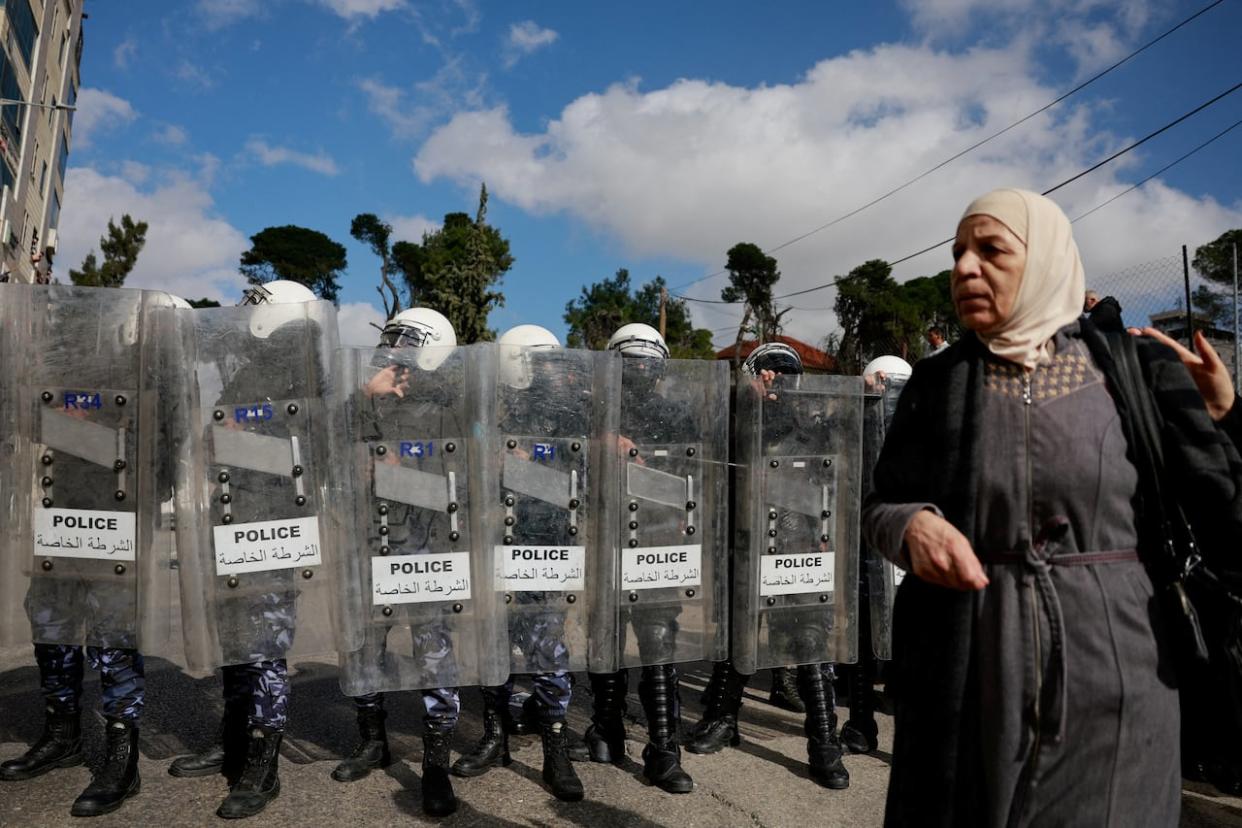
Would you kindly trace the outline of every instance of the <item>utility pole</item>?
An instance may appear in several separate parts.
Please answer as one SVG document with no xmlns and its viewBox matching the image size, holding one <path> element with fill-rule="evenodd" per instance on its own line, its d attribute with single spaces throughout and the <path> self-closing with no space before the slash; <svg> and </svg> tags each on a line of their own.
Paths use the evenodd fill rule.
<svg viewBox="0 0 1242 828">
<path fill-rule="evenodd" d="M 1194 351 L 1193 338 L 1194 331 L 1193 312 L 1191 301 L 1191 296 L 1187 246 L 1183 244 L 1182 249 L 1186 305 L 1187 337 L 1187 347 Z"/>
<path fill-rule="evenodd" d="M 668 293 L 667 288 L 662 286 L 660 292 L 658 329 L 659 333 L 662 338 L 666 336 L 666 306 L 668 298 Z"/>
</svg>

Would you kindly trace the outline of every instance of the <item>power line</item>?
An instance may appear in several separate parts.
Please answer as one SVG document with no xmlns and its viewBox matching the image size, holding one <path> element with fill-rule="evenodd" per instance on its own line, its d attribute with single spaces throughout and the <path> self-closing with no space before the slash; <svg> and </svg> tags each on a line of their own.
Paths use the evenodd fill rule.
<svg viewBox="0 0 1242 828">
<path fill-rule="evenodd" d="M 996 132 L 962 150 L 912 178 L 866 203 L 847 212 L 828 222 L 765 251 L 766 255 L 775 253 L 852 217 L 885 200 L 978 148 L 1050 109 L 1121 66 L 1224 1 L 1215 0 L 1108 67 L 1082 82 L 1055 99 Z M 673 287 L 670 291 L 682 289 L 727 273 L 726 268 Z"/>
<path fill-rule="evenodd" d="M 1044 191 L 1042 195 L 1048 195 L 1077 180 L 1131 151 L 1242 88 L 1242 81 L 1230 88 L 1100 161 Z M 952 236 L 888 263 L 892 267 L 908 261 L 953 241 Z M 824 284 L 773 297 L 773 301 L 791 298 L 835 286 L 839 282 L 839 277 Z M 712 304 L 738 304 L 722 300 L 700 299 L 689 297 L 679 297 L 690 301 Z M 1210 143 L 1221 135 L 1217 135 L 1206 143 Z M 1188 157 L 1199 148 L 1184 156 Z"/>
</svg>

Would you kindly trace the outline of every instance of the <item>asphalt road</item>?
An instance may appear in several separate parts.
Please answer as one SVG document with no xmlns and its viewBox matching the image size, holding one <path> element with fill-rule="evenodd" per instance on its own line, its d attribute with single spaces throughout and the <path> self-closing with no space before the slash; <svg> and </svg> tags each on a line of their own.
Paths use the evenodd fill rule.
<svg viewBox="0 0 1242 828">
<path fill-rule="evenodd" d="M 881 825 L 891 743 L 891 719 L 881 715 L 881 748 L 875 755 L 846 757 L 852 784 L 847 791 L 827 791 L 808 778 L 800 716 L 767 705 L 767 674 L 762 674 L 748 693 L 742 716 L 743 743 L 713 756 L 685 755 L 684 764 L 697 783 L 694 793 L 672 797 L 643 783 L 639 758 L 644 734 L 637 697 L 631 694 L 629 759 L 624 767 L 577 765 L 588 795 L 582 803 L 560 803 L 549 794 L 539 779 L 542 759 L 538 736 L 513 737 L 513 765 L 470 780 L 454 780 L 461 805 L 456 816 L 439 822 L 452 826 L 570 826 L 646 828 L 653 826 L 876 826 Z M 255 822 L 297 826 L 435 824 L 420 815 L 419 777 L 421 707 L 412 693 L 389 697 L 389 731 L 396 762 L 390 767 L 352 785 L 337 784 L 329 775 L 337 760 L 351 749 L 354 730 L 352 705 L 339 693 L 335 664 L 304 664 L 294 678 L 290 728 L 281 756 L 282 795 Z M 148 704 L 141 737 L 143 791 L 116 813 L 86 823 L 68 816 L 68 806 L 90 779 L 86 767 L 63 770 L 24 783 L 0 783 L 0 826 L 192 826 L 221 824 L 213 812 L 226 791 L 222 778 L 183 780 L 166 775 L 171 758 L 206 745 L 214 735 L 221 707 L 218 680 L 191 678 L 166 661 L 148 661 Z M 0 652 L 0 757 L 17 756 L 42 728 L 36 671 L 28 651 Z M 1242 825 L 1242 800 L 1221 797 L 1208 787 L 1195 785 L 1185 792 L 1182 826 Z M 698 696 L 710 670 L 708 664 L 692 664 L 682 671 L 686 727 L 701 716 Z M 455 740 L 456 751 L 469 747 L 481 732 L 480 701 L 477 691 L 466 690 L 464 718 Z M 85 717 L 89 763 L 100 761 L 103 729 L 93 717 Z M 585 726 L 590 697 L 580 684 L 571 709 L 570 724 L 579 734 Z M 97 706 L 99 685 L 88 673 L 86 705 Z"/>
</svg>

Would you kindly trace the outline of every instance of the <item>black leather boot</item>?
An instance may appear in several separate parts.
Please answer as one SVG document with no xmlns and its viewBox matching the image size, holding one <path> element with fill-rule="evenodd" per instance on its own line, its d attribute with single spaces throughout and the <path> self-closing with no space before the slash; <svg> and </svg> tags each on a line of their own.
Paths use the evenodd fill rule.
<svg viewBox="0 0 1242 828">
<path fill-rule="evenodd" d="M 52 703 L 45 709 L 45 723 L 43 732 L 38 741 L 20 757 L 0 764 L 0 781 L 20 781 L 34 778 L 55 769 L 76 766 L 84 762 L 81 745 L 80 712 L 64 712 Z"/>
<path fill-rule="evenodd" d="M 626 734 L 624 718 L 628 688 L 628 670 L 621 670 L 614 673 L 588 673 L 593 695 L 591 723 L 584 737 L 591 762 L 621 764 L 626 756 L 625 740 Z"/>
<path fill-rule="evenodd" d="M 508 716 L 505 722 L 507 732 L 512 735 L 520 735 L 533 734 L 539 730 L 539 717 L 538 702 L 534 693 L 514 693 L 510 698 L 508 708 Z"/>
<path fill-rule="evenodd" d="M 796 678 L 793 670 L 783 667 L 771 669 L 771 688 L 769 698 L 770 703 L 779 708 L 800 713 L 805 712 L 805 706 L 798 696 Z"/>
<path fill-rule="evenodd" d="M 825 787 L 836 790 L 849 788 L 849 775 L 841 760 L 844 750 L 835 731 L 837 721 L 834 709 L 832 686 L 822 672 L 819 665 L 800 665 L 798 669 L 798 690 L 807 710 L 804 731 L 808 739 L 808 755 L 811 778 Z"/>
<path fill-rule="evenodd" d="M 226 819 L 244 818 L 260 813 L 268 803 L 279 795 L 280 787 L 278 772 L 279 751 L 283 733 L 255 725 L 250 731 L 247 756 L 240 777 L 218 809 L 217 815 Z"/>
<path fill-rule="evenodd" d="M 848 684 L 850 717 L 841 729 L 840 740 L 852 754 L 867 754 L 878 748 L 878 727 L 875 717 L 874 705 L 875 695 L 871 679 L 870 671 L 860 655 L 860 662 L 846 667 Z"/>
<path fill-rule="evenodd" d="M 737 746 L 741 742 L 736 719 L 742 702 L 742 694 L 750 678 L 737 673 L 729 660 L 715 663 L 710 681 L 704 692 L 704 716 L 687 739 L 686 747 L 689 752 L 697 754 L 710 754 L 718 752 L 727 746 Z"/>
<path fill-rule="evenodd" d="M 559 800 L 573 802 L 582 800 L 584 795 L 583 786 L 574 769 L 567 752 L 566 727 L 562 721 L 541 724 L 541 735 L 544 758 L 542 772 L 542 778 L 550 787 L 553 794 Z"/>
<path fill-rule="evenodd" d="M 135 724 L 118 718 L 108 717 L 105 725 L 106 748 L 104 764 L 100 771 L 92 776 L 91 782 L 73 804 L 71 811 L 72 816 L 88 817 L 102 815 L 117 810 L 126 799 L 139 793 L 141 782 L 138 769 L 138 730 Z"/>
<path fill-rule="evenodd" d="M 441 733 L 426 733 L 423 737 L 424 747 L 421 784 L 423 812 L 429 816 L 442 817 L 450 815 L 457 810 L 457 802 L 449 775 L 450 735 Z"/>
<path fill-rule="evenodd" d="M 680 765 L 680 747 L 677 740 L 678 734 L 677 698 L 678 684 L 675 668 L 671 665 L 643 667 L 639 688 L 639 694 L 648 722 L 649 741 L 642 753 L 644 778 L 668 793 L 690 793 L 693 789 L 693 781 Z"/>
<path fill-rule="evenodd" d="M 246 756 L 248 739 L 247 735 L 248 719 L 245 710 L 236 704 L 227 702 L 215 742 L 202 752 L 178 758 L 169 765 L 168 773 L 174 777 L 189 778 L 208 776 L 223 772 L 230 785 L 234 783 L 240 775 Z"/>
<path fill-rule="evenodd" d="M 462 777 L 472 777 L 481 775 L 495 765 L 506 766 L 511 764 L 506 726 L 507 709 L 498 709 L 490 704 L 484 710 L 483 735 L 472 751 L 461 756 L 452 766 L 452 773 Z"/>
<path fill-rule="evenodd" d="M 358 707 L 357 714 L 359 741 L 348 758 L 339 763 L 331 775 L 334 780 L 342 782 L 356 781 L 365 777 L 374 769 L 386 767 L 392 762 L 386 734 L 386 711 L 377 707 Z"/>
</svg>

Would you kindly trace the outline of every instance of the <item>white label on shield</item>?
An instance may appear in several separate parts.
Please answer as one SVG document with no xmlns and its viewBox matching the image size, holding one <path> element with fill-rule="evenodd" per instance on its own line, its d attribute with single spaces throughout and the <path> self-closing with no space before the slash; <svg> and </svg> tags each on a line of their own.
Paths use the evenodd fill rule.
<svg viewBox="0 0 1242 828">
<path fill-rule="evenodd" d="M 61 557 L 127 561 L 136 561 L 136 517 L 134 513 L 55 508 L 37 508 L 34 514 L 34 555 L 41 557 Z"/>
<path fill-rule="evenodd" d="M 904 569 L 890 564 L 892 571 L 894 588 L 900 585 L 906 574 Z"/>
<path fill-rule="evenodd" d="M 680 587 L 699 586 L 701 582 L 701 545 L 677 545 L 656 547 L 628 548 L 622 550 L 622 590 L 636 590 L 669 587 Z"/>
<path fill-rule="evenodd" d="M 833 591 L 835 558 L 827 553 L 787 554 L 765 555 L 761 557 L 760 586 L 760 596 L 767 596 L 812 593 L 829 593 Z"/>
<path fill-rule="evenodd" d="M 585 546 L 510 546 L 498 545 L 495 552 L 503 563 L 501 589 L 508 591 L 582 591 L 585 587 Z"/>
<path fill-rule="evenodd" d="M 217 576 L 222 576 L 280 569 L 313 567 L 322 564 L 317 516 L 216 526 L 213 529 Z"/>
<path fill-rule="evenodd" d="M 471 596 L 470 554 L 466 551 L 453 553 L 377 556 L 371 557 L 372 569 L 373 605 L 469 600 Z"/>
</svg>

